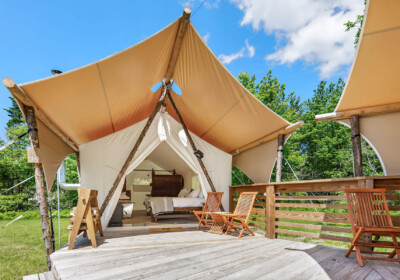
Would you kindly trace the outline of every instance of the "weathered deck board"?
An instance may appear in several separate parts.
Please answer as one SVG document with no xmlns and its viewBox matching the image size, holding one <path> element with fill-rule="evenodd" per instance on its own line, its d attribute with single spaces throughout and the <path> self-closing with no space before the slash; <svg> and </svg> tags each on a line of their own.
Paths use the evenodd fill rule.
<svg viewBox="0 0 400 280">
<path fill-rule="evenodd" d="M 104 237 L 97 237 L 99 247 L 95 249 L 91 248 L 90 241 L 81 237 L 76 243 L 78 249 L 69 251 L 64 248 L 51 255 L 53 272 L 58 279 L 242 279 L 246 278 L 257 279 L 400 279 L 400 264 L 367 260 L 364 268 L 358 267 L 354 254 L 347 259 L 344 255 L 345 250 L 279 239 L 273 240 L 267 239 L 262 236 L 249 236 L 239 239 L 235 236 L 230 236 L 211 234 L 204 231 L 195 231 L 190 225 L 184 225 L 185 231 L 181 232 L 149 233 L 148 227 L 142 227 L 109 229 L 105 232 Z"/>
</svg>

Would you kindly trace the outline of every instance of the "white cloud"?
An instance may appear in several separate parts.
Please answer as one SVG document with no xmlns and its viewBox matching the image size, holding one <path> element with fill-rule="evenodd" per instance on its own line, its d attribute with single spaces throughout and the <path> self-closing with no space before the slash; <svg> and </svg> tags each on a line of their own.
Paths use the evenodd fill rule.
<svg viewBox="0 0 400 280">
<path fill-rule="evenodd" d="M 254 46 L 250 45 L 247 39 L 246 38 L 245 43 L 246 46 L 244 47 L 239 51 L 235 53 L 228 55 L 222 54 L 218 56 L 218 59 L 224 64 L 229 64 L 235 60 L 239 58 L 246 57 L 252 58 L 255 54 L 255 50 Z"/>
<path fill-rule="evenodd" d="M 207 43 L 210 37 L 210 33 L 208 31 L 203 37 L 204 42 Z"/>
<path fill-rule="evenodd" d="M 227 55 L 223 54 L 219 55 L 218 58 L 223 64 L 229 64 L 235 60 L 244 56 L 244 52 L 245 50 L 243 47 L 239 52 L 231 54 L 232 55 Z"/>
<path fill-rule="evenodd" d="M 248 42 L 248 40 L 245 40 L 246 48 L 248 52 L 248 55 L 251 59 L 255 54 L 255 50 L 254 46 L 250 45 Z"/>
<path fill-rule="evenodd" d="M 315 0 L 282 0 L 278 1 L 272 0 L 232 0 L 244 14 L 240 25 L 250 25 L 256 30 L 262 29 L 268 34 L 273 34 L 277 39 L 276 52 L 266 55 L 266 60 L 281 64 L 290 64 L 300 60 L 314 66 L 319 72 L 321 78 L 328 78 L 338 73 L 342 67 L 350 64 L 353 60 L 355 49 L 353 43 L 356 30 L 345 32 L 344 22 L 355 19 L 357 15 L 362 13 L 364 8 L 363 0 L 331 0 L 327 1 Z"/>
<path fill-rule="evenodd" d="M 179 1 L 179 2 L 183 8 L 188 7 L 189 7 L 193 10 L 191 11 L 194 12 L 194 9 L 201 8 L 200 5 L 203 6 L 208 9 L 218 8 L 220 0 L 209 0 L 204 2 L 204 0 L 188 0 L 186 1 Z"/>
</svg>

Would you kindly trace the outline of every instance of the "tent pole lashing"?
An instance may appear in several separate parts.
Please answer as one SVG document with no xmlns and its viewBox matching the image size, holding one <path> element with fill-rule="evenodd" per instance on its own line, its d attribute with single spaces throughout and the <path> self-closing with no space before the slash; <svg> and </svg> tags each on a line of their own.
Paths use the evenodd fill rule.
<svg viewBox="0 0 400 280">
<path fill-rule="evenodd" d="M 167 94 L 170 101 L 178 117 L 186 135 L 189 141 L 194 153 L 198 152 L 199 151 L 196 147 L 194 142 L 188 130 L 180 113 L 169 91 L 169 89 L 167 89 Z M 213 192 L 217 192 L 216 191 L 215 187 L 202 160 L 202 157 L 198 156 L 196 156 L 197 159 L 209 184 Z M 221 203 L 220 208 L 223 211 L 225 211 Z"/>
</svg>

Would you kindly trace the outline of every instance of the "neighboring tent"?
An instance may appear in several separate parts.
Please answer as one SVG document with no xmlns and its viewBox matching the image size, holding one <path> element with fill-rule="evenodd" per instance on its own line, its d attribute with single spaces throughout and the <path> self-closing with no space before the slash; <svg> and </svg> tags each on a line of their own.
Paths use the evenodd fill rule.
<svg viewBox="0 0 400 280">
<path fill-rule="evenodd" d="M 276 158 L 278 134 L 290 134 L 302 123 L 291 124 L 273 112 L 258 100 L 235 79 L 210 50 L 189 21 L 179 19 L 160 32 L 138 44 L 109 57 L 86 66 L 38 81 L 17 85 L 9 78 L 2 80 L 19 104 L 33 106 L 39 123 L 40 157 L 50 189 L 59 165 L 65 157 L 75 151 L 80 151 L 82 186 L 100 189 L 99 204 L 104 198 L 106 190 L 110 188 L 134 144 L 136 139 L 159 99 L 162 89 L 152 92 L 152 87 L 167 77 L 173 64 L 172 78 L 182 91 L 181 96 L 171 92 L 188 129 L 194 135 L 199 148 L 205 155 L 203 160 L 217 189 L 225 192 L 223 204 L 227 204 L 232 154 L 236 166 L 245 172 L 256 182 L 265 182 L 269 180 L 271 171 Z M 184 149 L 177 145 L 177 134 L 165 139 L 193 170 L 197 171 L 204 191 L 208 191 L 209 187 L 195 160 L 190 146 Z M 129 168 L 131 172 L 159 143 L 153 129 L 153 136 L 146 136 Z M 168 98 L 166 111 L 171 117 L 166 117 L 173 131 L 177 132 L 178 128 L 175 120 L 179 120 Z M 186 26 L 184 36 L 180 37 L 182 25 Z M 109 207 L 108 211 L 112 211 L 113 207 Z M 172 63 L 174 56 L 176 64 Z"/>
<path fill-rule="evenodd" d="M 355 59 L 351 71 L 341 98 L 334 113 L 325 114 L 316 116 L 316 120 L 336 120 L 349 125 L 349 118 L 353 115 L 358 115 L 360 119 L 360 132 L 376 151 L 382 163 L 385 175 L 400 175 L 400 149 L 399 145 L 400 133 L 400 53 L 399 49 L 400 43 L 400 0 L 370 0 L 367 5 L 364 21 Z"/>
</svg>

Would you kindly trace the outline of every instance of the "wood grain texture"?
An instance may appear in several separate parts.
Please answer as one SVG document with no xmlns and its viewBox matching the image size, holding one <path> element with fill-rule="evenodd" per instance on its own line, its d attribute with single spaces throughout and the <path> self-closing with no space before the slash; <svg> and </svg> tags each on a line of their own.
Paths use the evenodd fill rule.
<svg viewBox="0 0 400 280">
<path fill-rule="evenodd" d="M 35 111 L 33 107 L 25 106 L 24 109 L 26 113 L 26 121 L 28 126 L 29 132 L 29 136 L 31 144 L 36 153 L 39 157 L 39 162 L 34 163 L 34 168 L 36 189 L 36 193 L 39 204 L 39 207 L 41 219 L 41 224 L 44 243 L 47 265 L 50 271 L 51 267 L 50 255 L 53 253 L 53 242 L 50 231 L 47 202 L 46 195 L 46 190 L 44 180 L 44 174 L 42 164 L 40 161 L 40 144 L 38 131 L 36 121 Z"/>
<path fill-rule="evenodd" d="M 347 278 L 355 279 L 397 279 L 400 274 L 400 265 L 391 262 L 383 264 L 379 261 L 369 260 L 363 268 L 358 267 L 356 258 L 352 255 L 348 260 L 344 256 L 345 250 L 278 239 L 273 240 L 258 236 L 254 237 L 246 236 L 242 239 L 232 236 L 209 234 L 203 231 L 192 231 L 187 228 L 182 232 L 149 233 L 142 227 L 134 228 L 108 229 L 103 238 L 98 238 L 99 244 L 98 249 L 90 249 L 90 242 L 86 239 L 81 239 L 81 248 L 72 251 L 60 250 L 51 256 L 54 273 L 58 279 L 206 279 L 340 279 Z M 193 230 L 197 225 L 193 224 Z"/>
</svg>

